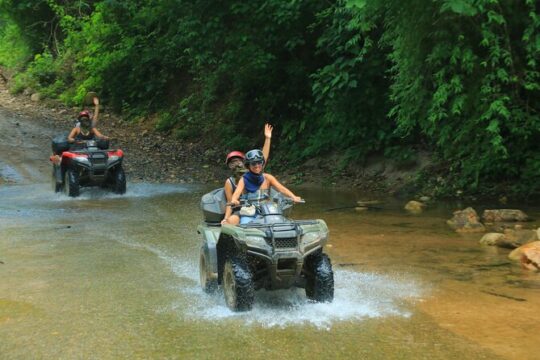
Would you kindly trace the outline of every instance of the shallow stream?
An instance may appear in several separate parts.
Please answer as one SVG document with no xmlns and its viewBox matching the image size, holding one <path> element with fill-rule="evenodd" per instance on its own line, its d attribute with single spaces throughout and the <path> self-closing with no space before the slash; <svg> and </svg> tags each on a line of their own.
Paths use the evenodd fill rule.
<svg viewBox="0 0 540 360">
<path fill-rule="evenodd" d="M 297 191 L 308 203 L 294 207 L 293 218 L 325 218 L 330 228 L 330 244 L 326 250 L 332 258 L 336 282 L 335 300 L 331 305 L 307 302 L 302 289 L 274 292 L 258 291 L 253 311 L 246 313 L 233 313 L 226 308 L 221 292 L 214 296 L 204 294 L 198 285 L 198 254 L 200 242 L 196 229 L 201 219 L 199 197 L 209 189 L 196 186 L 146 184 L 128 184 L 128 193 L 122 197 L 96 189 L 85 189 L 79 199 L 53 194 L 49 184 L 29 183 L 0 185 L 0 352 L 2 358 L 196 358 L 219 359 L 285 358 L 450 359 L 535 358 L 540 351 L 538 312 L 540 305 L 540 275 L 526 272 L 507 260 L 508 250 L 480 247 L 478 234 L 458 235 L 449 230 L 445 223 L 455 205 L 432 207 L 420 216 L 408 215 L 397 200 L 385 200 L 375 209 L 360 213 L 351 208 L 327 210 L 352 205 L 362 194 L 317 189 Z M 540 209 L 526 208 L 533 218 L 540 219 Z M 539 223 L 525 225 L 532 228 Z"/>
</svg>

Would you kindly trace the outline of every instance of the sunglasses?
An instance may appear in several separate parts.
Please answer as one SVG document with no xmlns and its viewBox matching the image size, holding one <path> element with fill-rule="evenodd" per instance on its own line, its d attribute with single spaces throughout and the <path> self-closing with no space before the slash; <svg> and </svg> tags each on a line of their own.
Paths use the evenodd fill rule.
<svg viewBox="0 0 540 360">
<path fill-rule="evenodd" d="M 256 162 L 252 162 L 248 165 L 253 166 L 257 166 L 261 165 L 261 166 L 263 165 L 263 161 L 254 161 Z"/>
</svg>

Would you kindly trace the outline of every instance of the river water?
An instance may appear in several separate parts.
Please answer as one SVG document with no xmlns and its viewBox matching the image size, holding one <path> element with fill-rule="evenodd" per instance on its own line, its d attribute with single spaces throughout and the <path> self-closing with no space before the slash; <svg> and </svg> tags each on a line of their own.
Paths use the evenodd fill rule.
<svg viewBox="0 0 540 360">
<path fill-rule="evenodd" d="M 195 229 L 202 219 L 198 200 L 209 189 L 201 186 L 130 183 L 124 197 L 96 189 L 85 189 L 77 200 L 51 191 L 46 146 L 53 131 L 0 110 L 0 359 L 52 358 L 57 359 L 179 358 L 230 359 L 304 358 L 321 359 L 537 359 L 540 352 L 538 312 L 540 308 L 540 274 L 526 272 L 507 260 L 508 250 L 479 246 L 479 234 L 457 235 L 444 224 L 453 210 L 470 204 L 445 204 L 431 206 L 423 215 L 413 216 L 402 210 L 403 202 L 384 198 L 378 208 L 360 213 L 346 207 L 367 196 L 358 192 L 321 189 L 295 189 L 308 203 L 294 207 L 293 218 L 324 218 L 330 227 L 330 241 L 326 251 L 332 259 L 336 282 L 335 301 L 330 304 L 307 303 L 302 289 L 257 293 L 254 309 L 247 313 L 232 313 L 227 309 L 222 294 L 206 295 L 198 285 L 198 253 L 201 240 Z M 526 208 L 517 203 L 535 219 L 540 219 L 540 208 Z M 540 223 L 534 220 L 525 227 L 536 228 Z"/>
<path fill-rule="evenodd" d="M 228 310 L 220 293 L 212 296 L 203 293 L 198 284 L 198 249 L 201 242 L 195 228 L 201 220 L 198 204 L 201 196 L 208 189 L 196 186 L 145 184 L 128 184 L 128 194 L 119 197 L 97 189 L 86 189 L 77 200 L 53 193 L 48 184 L 30 183 L 1 186 L 0 191 L 0 351 L 2 358 L 265 358 L 359 358 L 382 359 L 510 358 L 533 359 L 539 351 L 537 312 L 540 304 L 540 275 L 525 272 L 506 259 L 508 251 L 479 247 L 477 235 L 460 236 L 449 231 L 444 222 L 450 211 L 446 208 L 435 208 L 420 216 L 409 215 L 400 209 L 401 204 L 391 200 L 383 202 L 378 209 L 357 213 L 353 209 L 325 210 L 346 205 L 362 194 L 316 190 L 298 190 L 308 203 L 296 206 L 292 215 L 297 218 L 325 218 L 331 230 L 329 252 L 335 269 L 336 295 L 333 304 L 308 303 L 301 289 L 275 292 L 258 291 L 254 311 L 234 314 Z"/>
</svg>

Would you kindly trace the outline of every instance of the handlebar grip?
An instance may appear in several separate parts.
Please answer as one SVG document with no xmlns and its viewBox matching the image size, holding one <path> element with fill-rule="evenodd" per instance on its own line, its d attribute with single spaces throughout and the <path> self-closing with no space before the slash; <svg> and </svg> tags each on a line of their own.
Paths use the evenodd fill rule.
<svg viewBox="0 0 540 360">
<path fill-rule="evenodd" d="M 285 200 L 291 203 L 295 203 L 292 198 L 286 197 L 284 197 L 284 201 Z M 303 203 L 301 204 L 305 203 L 305 200 L 304 199 L 299 200 L 301 201 L 295 202 L 297 203 Z"/>
</svg>

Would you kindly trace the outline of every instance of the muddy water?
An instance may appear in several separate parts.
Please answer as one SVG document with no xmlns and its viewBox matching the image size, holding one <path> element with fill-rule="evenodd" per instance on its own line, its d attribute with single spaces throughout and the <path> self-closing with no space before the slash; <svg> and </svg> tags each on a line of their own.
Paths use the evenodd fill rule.
<svg viewBox="0 0 540 360">
<path fill-rule="evenodd" d="M 209 189 L 193 186 L 128 183 L 127 195 L 119 197 L 97 189 L 85 189 L 77 200 L 53 193 L 48 181 L 50 169 L 47 160 L 51 131 L 0 109 L 0 359 L 52 358 L 73 359 L 161 358 L 250 359 L 264 358 L 411 359 L 483 359 L 504 358 L 535 359 L 540 351 L 538 312 L 540 305 L 540 275 L 527 273 L 507 260 L 507 250 L 479 247 L 477 235 L 460 236 L 449 231 L 444 222 L 456 205 L 433 207 L 419 217 L 405 214 L 399 201 L 387 200 L 377 209 L 359 213 L 351 209 L 325 210 L 350 205 L 363 194 L 322 190 L 298 190 L 308 203 L 295 207 L 293 215 L 298 218 L 325 218 L 331 230 L 329 253 L 334 264 L 336 285 L 335 301 L 331 304 L 307 303 L 302 290 L 258 293 L 253 311 L 240 314 L 229 312 L 221 295 L 208 296 L 198 286 L 198 255 L 199 239 L 196 228 L 201 219 L 198 204 L 201 195 Z M 540 219 L 540 208 L 524 209 L 536 219 Z"/>
<path fill-rule="evenodd" d="M 328 211 L 323 210 L 349 204 L 358 194 L 317 191 L 299 191 L 309 202 L 294 209 L 295 218 L 326 218 L 331 230 L 331 246 L 327 250 L 335 264 L 336 298 L 333 304 L 307 303 L 302 290 L 258 293 L 255 308 L 250 313 L 236 314 L 227 309 L 221 294 L 210 296 L 199 290 L 197 266 L 199 239 L 195 228 L 200 220 L 198 201 L 207 188 L 169 185 L 129 184 L 126 196 L 115 196 L 99 190 L 85 190 L 77 200 L 53 194 L 48 184 L 4 184 L 0 189 L 0 350 L 3 358 L 266 358 L 270 356 L 297 358 L 361 358 L 384 359 L 512 358 L 533 359 L 540 350 L 537 334 L 540 329 L 534 316 L 540 305 L 540 276 L 524 272 L 506 260 L 507 251 L 482 248 L 477 244 L 478 236 L 459 236 L 448 231 L 444 223 L 449 209 L 434 209 L 421 216 L 406 215 L 392 200 L 382 204 L 380 208 L 360 214 L 348 209 Z"/>
</svg>

